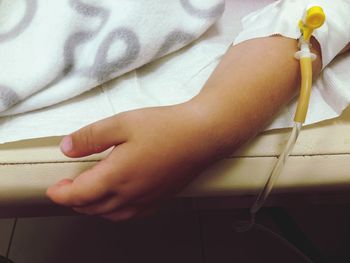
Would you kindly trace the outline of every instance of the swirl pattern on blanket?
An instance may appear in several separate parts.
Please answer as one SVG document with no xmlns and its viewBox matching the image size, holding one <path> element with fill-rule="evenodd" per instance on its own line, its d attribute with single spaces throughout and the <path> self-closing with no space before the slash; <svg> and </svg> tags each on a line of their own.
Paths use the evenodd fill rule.
<svg viewBox="0 0 350 263">
<path fill-rule="evenodd" d="M 3 18 L 0 27 L 0 52 L 1 56 L 0 65 L 0 102 L 1 106 L 0 111 L 2 116 L 20 113 L 52 105 L 76 96 L 105 82 L 179 49 L 195 40 L 202 34 L 220 17 L 224 10 L 224 0 L 151 0 L 147 1 L 123 0 L 2 0 L 0 4 L 0 14 Z"/>
</svg>

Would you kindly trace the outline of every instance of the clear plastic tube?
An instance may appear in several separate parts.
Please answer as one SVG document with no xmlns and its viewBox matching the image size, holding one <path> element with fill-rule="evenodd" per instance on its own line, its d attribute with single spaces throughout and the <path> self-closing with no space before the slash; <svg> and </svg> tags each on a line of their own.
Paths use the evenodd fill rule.
<svg viewBox="0 0 350 263">
<path fill-rule="evenodd" d="M 312 62 L 317 56 L 310 52 L 310 45 L 309 41 L 312 34 L 313 30 L 321 26 L 325 20 L 325 16 L 321 7 L 317 6 L 313 6 L 305 12 L 303 20 L 300 20 L 299 25 L 302 35 L 299 40 L 299 51 L 295 53 L 295 58 L 300 59 L 301 77 L 301 88 L 300 95 L 294 119 L 294 127 L 283 152 L 281 153 L 264 186 L 250 210 L 250 221 L 237 221 L 234 228 L 236 232 L 245 232 L 249 230 L 254 226 L 272 235 L 288 246 L 306 262 L 313 262 L 293 245 L 287 241 L 287 240 L 265 227 L 255 223 L 256 214 L 264 204 L 274 185 L 278 177 L 281 173 L 286 163 L 288 158 L 294 147 L 298 138 L 302 125 L 305 120 L 308 108 L 312 84 Z"/>
<path fill-rule="evenodd" d="M 303 124 L 299 122 L 295 122 L 294 125 L 292 132 L 286 145 L 284 150 L 278 159 L 266 182 L 264 187 L 259 194 L 255 202 L 251 208 L 250 211 L 251 214 L 254 215 L 257 213 L 264 203 L 266 199 L 270 193 L 272 189 L 274 184 L 281 173 L 290 154 L 293 149 L 299 135 L 302 125 Z"/>
<path fill-rule="evenodd" d="M 263 188 L 260 192 L 256 200 L 253 205 L 250 209 L 250 220 L 244 220 L 236 222 L 235 229 L 238 232 L 245 232 L 252 228 L 251 227 L 255 225 L 255 218 L 256 214 L 260 209 L 263 205 L 271 191 L 277 179 L 283 170 L 288 158 L 294 147 L 299 135 L 302 126 L 302 122 L 294 122 L 294 126 L 290 136 L 286 145 L 283 151 L 279 157 L 266 182 Z"/>
<path fill-rule="evenodd" d="M 255 216 L 264 203 L 266 199 L 270 193 L 276 180 L 281 173 L 284 166 L 290 154 L 293 149 L 299 135 L 302 125 L 305 120 L 308 108 L 310 96 L 312 85 L 312 61 L 316 56 L 310 52 L 310 44 L 301 37 L 299 40 L 300 51 L 296 52 L 295 57 L 300 60 L 301 78 L 301 88 L 300 95 L 294 119 L 294 126 L 292 132 L 286 145 L 284 150 L 279 157 L 264 186 L 250 210 L 252 224 L 253 224 Z"/>
</svg>

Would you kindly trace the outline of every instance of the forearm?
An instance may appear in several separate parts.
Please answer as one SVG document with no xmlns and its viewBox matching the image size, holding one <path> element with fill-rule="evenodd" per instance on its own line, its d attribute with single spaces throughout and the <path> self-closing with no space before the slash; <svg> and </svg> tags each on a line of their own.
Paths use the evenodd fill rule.
<svg viewBox="0 0 350 263">
<path fill-rule="evenodd" d="M 226 155 L 231 153 L 241 145 L 261 131 L 272 118 L 278 113 L 282 106 L 288 103 L 298 92 L 300 74 L 299 62 L 294 58 L 294 54 L 297 50 L 297 41 L 289 38 L 275 36 L 247 41 L 230 48 L 199 94 L 190 101 L 193 108 L 204 122 L 203 126 L 208 132 L 216 152 L 220 155 Z M 317 42 L 313 41 L 314 51 L 318 56 L 313 65 L 314 77 L 321 71 L 321 57 Z"/>
</svg>

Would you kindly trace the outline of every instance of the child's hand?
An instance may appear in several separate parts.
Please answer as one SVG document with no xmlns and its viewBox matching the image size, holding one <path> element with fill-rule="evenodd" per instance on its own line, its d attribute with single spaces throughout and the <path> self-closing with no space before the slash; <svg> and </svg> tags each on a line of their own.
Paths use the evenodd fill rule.
<svg viewBox="0 0 350 263">
<path fill-rule="evenodd" d="M 229 49 L 198 95 L 189 102 L 174 106 L 144 109 L 123 113 L 83 128 L 65 139 L 62 145 L 63 152 L 70 157 L 79 157 L 103 151 L 112 146 L 116 146 L 106 159 L 102 160 L 93 168 L 83 173 L 74 180 L 63 180 L 58 185 L 50 187 L 47 192 L 50 198 L 57 203 L 74 207 L 79 212 L 90 214 L 98 214 L 113 220 L 122 220 L 147 214 L 165 198 L 179 192 L 193 177 L 214 160 L 228 155 L 262 130 L 271 119 L 298 91 L 300 67 L 293 54 L 297 51 L 297 41 L 290 38 L 274 36 L 265 38 L 259 38 L 243 42 Z M 322 67 L 320 47 L 316 41 L 311 40 L 317 57 L 313 67 L 313 76 L 317 75 Z M 68 143 L 70 137 L 73 143 Z"/>
<path fill-rule="evenodd" d="M 211 150 L 207 147 L 209 141 L 208 131 L 200 121 L 202 115 L 188 103 L 175 106 L 143 109 L 122 113 L 87 126 L 70 135 L 65 137 L 61 144 L 62 151 L 69 157 L 81 157 L 104 151 L 112 146 L 116 146 L 109 155 L 89 170 L 85 171 L 73 180 L 67 179 L 61 181 L 47 190 L 47 195 L 55 202 L 59 204 L 73 207 L 77 212 L 93 215 L 98 215 L 115 221 L 128 219 L 143 216 L 154 210 L 164 199 L 178 192 L 210 162 Z"/>
</svg>

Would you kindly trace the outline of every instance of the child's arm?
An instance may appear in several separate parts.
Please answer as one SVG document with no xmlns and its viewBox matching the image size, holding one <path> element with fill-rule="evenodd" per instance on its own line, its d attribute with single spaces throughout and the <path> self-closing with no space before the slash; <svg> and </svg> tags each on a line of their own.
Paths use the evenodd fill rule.
<svg viewBox="0 0 350 263">
<path fill-rule="evenodd" d="M 199 107 L 205 105 L 201 112 L 205 112 L 205 116 L 209 119 L 211 127 L 215 129 L 221 138 L 226 138 L 223 148 L 224 153 L 228 154 L 262 130 L 266 125 L 278 112 L 281 107 L 289 102 L 299 91 L 300 78 L 299 80 L 300 70 L 299 61 L 294 58 L 297 47 L 297 41 L 289 38 L 275 36 L 250 40 L 231 48 L 209 79 L 200 94 L 193 99 L 193 103 L 198 103 Z M 313 63 L 313 75 L 317 76 L 322 67 L 320 48 L 316 40 L 312 39 L 312 52 L 316 54 L 317 58 Z"/>
<path fill-rule="evenodd" d="M 66 137 L 61 146 L 64 153 L 71 157 L 80 157 L 103 151 L 112 146 L 117 145 L 110 154 L 91 169 L 80 174 L 74 181 L 66 179 L 48 189 L 47 194 L 56 203 L 74 207 L 76 211 L 88 214 L 96 214 L 117 221 L 145 215 L 159 205 L 164 199 L 178 192 L 206 167 L 214 161 L 227 156 L 245 142 L 257 134 L 276 113 L 297 94 L 299 83 L 299 62 L 293 57 L 297 49 L 297 40 L 275 36 L 247 41 L 230 48 L 217 68 L 205 85 L 200 94 L 188 102 L 173 106 L 150 108 L 121 113 L 90 125 Z M 318 55 L 314 65 L 315 75 L 321 70 L 320 50 L 317 43 L 313 42 L 314 52 Z"/>
</svg>

